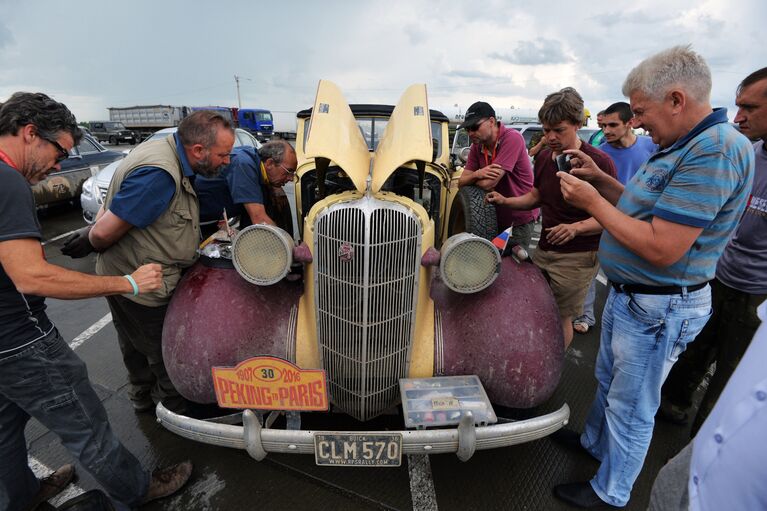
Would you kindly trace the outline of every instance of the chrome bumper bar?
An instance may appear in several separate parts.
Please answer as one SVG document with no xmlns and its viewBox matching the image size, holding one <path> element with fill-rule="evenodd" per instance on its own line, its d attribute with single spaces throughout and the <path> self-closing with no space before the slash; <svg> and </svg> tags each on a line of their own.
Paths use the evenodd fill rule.
<svg viewBox="0 0 767 511">
<path fill-rule="evenodd" d="M 570 412 L 569 406 L 565 403 L 560 409 L 542 416 L 514 422 L 476 427 L 470 413 L 463 416 L 456 429 L 402 430 L 402 450 L 404 454 L 423 454 L 456 453 L 462 461 L 468 460 L 476 451 L 510 446 L 542 438 L 560 429 L 568 423 Z M 254 413 L 248 409 L 243 412 L 243 426 L 224 424 L 199 420 L 176 414 L 159 404 L 156 409 L 157 421 L 170 431 L 189 439 L 208 444 L 246 450 L 254 459 L 261 461 L 269 452 L 311 454 L 315 452 L 314 433 L 329 434 L 333 432 L 273 429 L 263 427 Z M 391 433 L 394 431 L 364 431 L 359 434 Z"/>
</svg>

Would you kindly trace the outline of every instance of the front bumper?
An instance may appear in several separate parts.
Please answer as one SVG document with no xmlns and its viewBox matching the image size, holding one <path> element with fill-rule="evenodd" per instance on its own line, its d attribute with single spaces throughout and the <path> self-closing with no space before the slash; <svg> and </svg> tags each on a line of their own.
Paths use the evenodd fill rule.
<svg viewBox="0 0 767 511">
<path fill-rule="evenodd" d="M 487 426 L 476 427 L 470 413 L 463 416 L 458 427 L 453 429 L 407 430 L 399 431 L 402 435 L 402 453 L 407 454 L 422 454 L 455 453 L 463 461 L 468 460 L 476 451 L 510 446 L 542 438 L 558 430 L 568 423 L 570 412 L 568 404 L 564 404 L 561 408 L 551 413 L 530 419 Z M 269 452 L 309 454 L 314 454 L 314 433 L 330 434 L 334 432 L 270 429 L 262 426 L 254 413 L 248 409 L 243 414 L 243 426 L 217 423 L 194 419 L 171 412 L 160 403 L 156 408 L 157 421 L 167 429 L 185 438 L 204 443 L 226 447 L 244 449 L 255 459 L 261 461 Z M 390 433 L 394 431 L 377 432 L 364 431 L 363 434 Z"/>
</svg>

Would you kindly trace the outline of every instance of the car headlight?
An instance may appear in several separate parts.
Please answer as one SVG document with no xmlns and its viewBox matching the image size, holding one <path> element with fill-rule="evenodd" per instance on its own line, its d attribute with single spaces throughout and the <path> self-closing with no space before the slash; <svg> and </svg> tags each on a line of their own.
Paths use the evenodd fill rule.
<svg viewBox="0 0 767 511">
<path fill-rule="evenodd" d="M 501 259 L 499 251 L 490 241 L 470 233 L 460 233 L 449 238 L 441 248 L 440 271 L 441 277 L 450 290 L 460 293 L 476 293 L 490 286 L 496 279 L 500 271 Z"/>
<path fill-rule="evenodd" d="M 234 239 L 232 247 L 232 259 L 236 270 L 246 281 L 263 286 L 271 285 L 283 279 L 290 269 L 293 260 L 292 255 L 294 243 L 290 235 L 280 228 L 265 224 L 250 226 L 239 232 Z"/>
<path fill-rule="evenodd" d="M 84 181 L 82 188 L 82 194 L 88 197 L 93 197 L 94 193 L 93 186 L 94 188 L 94 183 L 95 181 L 93 177 L 90 177 Z"/>
</svg>

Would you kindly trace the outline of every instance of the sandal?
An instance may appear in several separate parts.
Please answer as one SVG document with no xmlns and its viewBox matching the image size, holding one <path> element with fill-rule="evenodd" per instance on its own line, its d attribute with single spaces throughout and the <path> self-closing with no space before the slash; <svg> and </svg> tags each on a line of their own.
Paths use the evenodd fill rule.
<svg viewBox="0 0 767 511">
<path fill-rule="evenodd" d="M 578 333 L 581 334 L 585 334 L 589 331 L 590 325 L 584 321 L 577 320 L 573 322 L 573 330 Z"/>
</svg>

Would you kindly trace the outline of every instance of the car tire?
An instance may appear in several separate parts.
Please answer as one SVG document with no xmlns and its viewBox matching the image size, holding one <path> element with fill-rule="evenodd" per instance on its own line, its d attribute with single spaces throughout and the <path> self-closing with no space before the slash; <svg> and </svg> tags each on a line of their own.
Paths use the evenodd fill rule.
<svg viewBox="0 0 767 511">
<path fill-rule="evenodd" d="M 477 186 L 466 186 L 460 188 L 455 198 L 451 209 L 448 230 L 449 236 L 462 232 L 468 232 L 489 240 L 493 239 L 498 233 L 496 211 L 493 205 L 486 203 L 484 199 L 486 192 Z"/>
<path fill-rule="evenodd" d="M 119 145 L 119 141 L 114 137 L 109 137 L 109 139 L 108 141 L 110 145 Z"/>
</svg>

